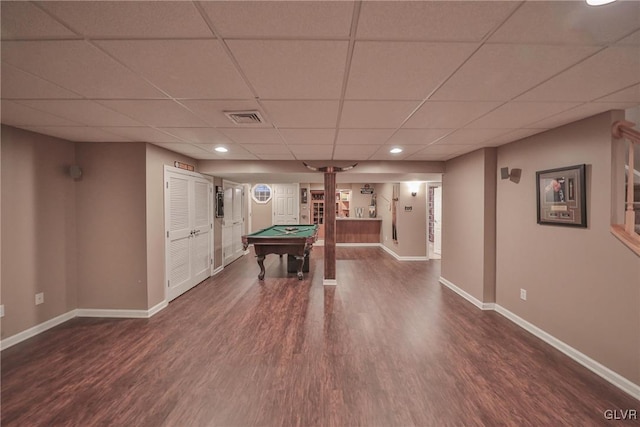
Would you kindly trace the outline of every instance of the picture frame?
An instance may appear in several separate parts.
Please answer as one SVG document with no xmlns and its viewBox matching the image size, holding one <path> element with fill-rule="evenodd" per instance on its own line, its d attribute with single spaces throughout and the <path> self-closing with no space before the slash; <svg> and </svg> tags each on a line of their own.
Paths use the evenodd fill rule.
<svg viewBox="0 0 640 427">
<path fill-rule="evenodd" d="M 540 171 L 536 171 L 537 217 L 537 223 L 543 225 L 554 225 L 587 228 L 587 224 L 585 164 L 577 165 Z"/>
<path fill-rule="evenodd" d="M 215 190 L 216 188 L 215 197 L 215 216 L 216 218 L 220 218 L 224 217 L 224 195 L 222 187 L 216 185 Z"/>
</svg>

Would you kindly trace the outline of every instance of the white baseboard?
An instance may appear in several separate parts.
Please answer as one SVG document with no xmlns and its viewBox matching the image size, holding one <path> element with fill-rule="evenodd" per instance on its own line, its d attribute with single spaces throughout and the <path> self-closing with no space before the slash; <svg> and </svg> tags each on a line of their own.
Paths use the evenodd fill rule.
<svg viewBox="0 0 640 427">
<path fill-rule="evenodd" d="M 482 310 L 494 310 L 494 303 L 484 303 L 446 279 L 441 276 L 438 281 L 474 305 Z"/>
<path fill-rule="evenodd" d="M 53 318 L 28 329 L 5 339 L 0 342 L 0 349 L 3 350 L 37 335 L 45 331 L 61 324 L 76 317 L 76 310 L 72 310 L 68 312 Z"/>
<path fill-rule="evenodd" d="M 168 301 L 163 301 L 147 310 L 132 310 L 86 309 L 75 309 L 7 338 L 0 342 L 0 350 L 3 350 L 37 335 L 76 317 L 122 318 L 149 318 L 168 306 Z"/>
<path fill-rule="evenodd" d="M 336 243 L 336 246 L 343 247 L 376 247 L 380 246 L 380 243 Z"/>
<path fill-rule="evenodd" d="M 337 280 L 335 279 L 323 279 L 323 285 L 326 286 L 337 286 Z"/>
<path fill-rule="evenodd" d="M 640 401 L 640 386 L 632 382 L 574 348 L 506 309 L 495 303 L 495 311 L 532 334 L 566 355 L 583 366 L 632 396 Z"/>
<path fill-rule="evenodd" d="M 379 246 L 384 250 L 395 258 L 400 261 L 428 261 L 428 257 L 426 256 L 401 256 L 397 254 L 392 250 L 380 242 Z"/>
<path fill-rule="evenodd" d="M 214 276 L 218 274 L 224 270 L 224 266 L 220 266 L 218 267 L 213 271 L 212 276 Z"/>
<path fill-rule="evenodd" d="M 501 306 L 496 303 L 484 303 L 441 276 L 438 281 L 450 289 L 482 310 L 492 310 L 497 312 L 514 323 L 545 342 L 566 355 L 575 361 L 635 398 L 640 400 L 640 386 L 632 382 L 574 348 L 520 317 Z"/>
</svg>

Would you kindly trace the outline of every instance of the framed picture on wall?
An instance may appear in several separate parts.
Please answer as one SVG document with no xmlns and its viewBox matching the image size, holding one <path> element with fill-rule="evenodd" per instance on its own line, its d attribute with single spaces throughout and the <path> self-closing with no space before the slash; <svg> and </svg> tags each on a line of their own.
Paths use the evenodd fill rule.
<svg viewBox="0 0 640 427">
<path fill-rule="evenodd" d="M 216 186 L 215 201 L 215 216 L 218 218 L 224 217 L 224 195 L 222 187 L 218 186 Z"/>
<path fill-rule="evenodd" d="M 587 228 L 585 171 L 586 165 L 578 165 L 536 172 L 537 208 L 537 223 L 544 225 L 557 225 Z"/>
</svg>

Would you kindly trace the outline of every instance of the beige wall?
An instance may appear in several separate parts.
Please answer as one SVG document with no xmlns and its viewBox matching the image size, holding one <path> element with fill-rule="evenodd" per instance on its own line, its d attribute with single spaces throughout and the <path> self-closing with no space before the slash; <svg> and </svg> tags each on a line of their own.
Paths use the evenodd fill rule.
<svg viewBox="0 0 640 427">
<path fill-rule="evenodd" d="M 78 306 L 85 309 L 147 309 L 146 210 L 146 190 L 145 181 L 146 149 L 144 143 L 81 143 L 76 145 L 76 161 L 84 169 L 83 177 L 77 185 L 76 205 L 77 209 L 78 255 Z"/>
<path fill-rule="evenodd" d="M 419 183 L 419 189 L 415 197 L 411 195 L 410 183 L 402 182 L 400 186 L 400 192 L 397 204 L 397 215 L 396 219 L 398 239 L 397 243 L 392 240 L 392 217 L 390 208 L 393 192 L 393 183 L 376 184 L 377 217 L 382 218 L 381 229 L 381 242 L 389 249 L 400 257 L 427 257 L 427 236 L 426 183 Z M 411 211 L 406 211 L 405 206 L 412 206 Z"/>
<path fill-rule="evenodd" d="M 612 181 L 610 129 L 612 122 L 623 117 L 622 112 L 603 114 L 498 148 L 498 167 L 522 167 L 522 179 L 517 185 L 507 180 L 498 181 L 497 216 L 497 303 L 639 385 L 640 382 L 640 259 L 618 241 L 610 232 Z M 587 165 L 587 229 L 537 225 L 536 220 L 535 171 L 584 163 Z M 520 288 L 527 289 L 527 301 L 519 300 Z"/>
<path fill-rule="evenodd" d="M 478 150 L 451 160 L 446 163 L 446 170 L 442 182 L 442 229 L 442 251 L 441 276 L 482 302 L 493 302 L 495 294 L 495 213 L 496 151 L 492 148 Z"/>
<path fill-rule="evenodd" d="M 175 161 L 178 161 L 196 166 L 197 162 L 193 159 L 151 144 L 146 144 L 146 227 L 147 303 L 147 308 L 153 307 L 165 300 L 165 247 L 164 194 L 164 165 L 173 166 Z M 215 233 L 213 238 L 219 238 Z"/>
<path fill-rule="evenodd" d="M 75 182 L 67 173 L 67 168 L 75 162 L 74 143 L 2 125 L 1 146 L 1 177 L 2 235 L 1 246 L 2 302 L 5 306 L 5 315 L 2 325 L 1 337 L 6 338 L 76 308 L 77 293 L 76 256 L 76 217 L 75 210 L 76 188 L 80 182 Z M 44 292 L 44 304 L 35 306 L 34 297 L 37 292 Z"/>
<path fill-rule="evenodd" d="M 249 193 L 248 198 L 249 202 L 251 205 L 251 228 L 249 232 L 252 233 L 272 225 L 273 221 L 272 220 L 273 215 L 272 210 L 272 200 L 270 200 L 266 203 L 257 203 Z M 248 191 L 250 192 L 256 183 L 249 184 Z M 273 184 L 268 184 L 272 189 L 273 192 Z"/>
</svg>

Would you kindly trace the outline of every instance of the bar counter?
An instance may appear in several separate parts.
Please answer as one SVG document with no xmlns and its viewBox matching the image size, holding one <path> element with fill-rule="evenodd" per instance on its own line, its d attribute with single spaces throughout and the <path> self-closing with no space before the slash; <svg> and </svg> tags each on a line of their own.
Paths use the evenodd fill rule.
<svg viewBox="0 0 640 427">
<path fill-rule="evenodd" d="M 363 218 L 345 217 L 343 218 L 336 218 L 336 243 L 380 243 L 380 238 L 381 218 Z"/>
</svg>

